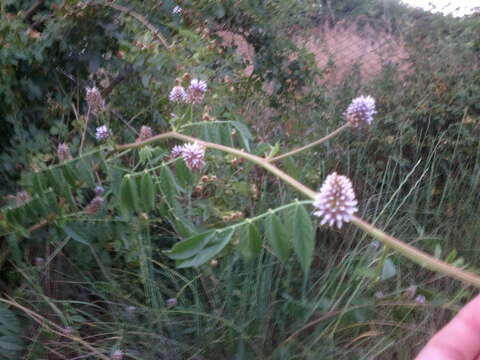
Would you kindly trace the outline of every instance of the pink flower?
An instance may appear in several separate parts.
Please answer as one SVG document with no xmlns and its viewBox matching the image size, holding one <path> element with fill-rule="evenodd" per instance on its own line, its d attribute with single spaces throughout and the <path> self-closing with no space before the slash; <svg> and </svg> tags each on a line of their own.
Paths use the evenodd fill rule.
<svg viewBox="0 0 480 360">
<path fill-rule="evenodd" d="M 59 159 L 60 162 L 65 162 L 63 161 L 71 160 L 72 158 L 68 144 L 64 143 L 62 143 L 58 145 L 57 150 L 57 155 Z"/>
<path fill-rule="evenodd" d="M 142 126 L 140 130 L 139 134 L 136 140 L 136 142 L 140 142 L 145 140 L 153 136 L 153 132 L 151 127 L 147 126 Z"/>
<path fill-rule="evenodd" d="M 179 145 L 177 145 L 173 147 L 171 151 L 171 156 L 172 158 L 176 158 L 182 155 L 183 153 L 183 146 Z"/>
<path fill-rule="evenodd" d="M 94 87 L 90 88 L 86 87 L 86 97 L 87 103 L 91 112 L 96 115 L 102 112 L 105 108 L 105 103 L 100 92 L 98 88 L 94 86 Z"/>
<path fill-rule="evenodd" d="M 112 134 L 110 129 L 105 125 L 103 125 L 101 126 L 96 128 L 96 139 L 99 141 L 107 139 L 111 134 Z"/>
<path fill-rule="evenodd" d="M 205 147 L 197 143 L 188 143 L 183 146 L 182 152 L 182 156 L 188 168 L 192 170 L 199 170 L 205 166 L 205 162 L 204 158 L 205 154 Z"/>
<path fill-rule="evenodd" d="M 313 204 L 317 209 L 314 213 L 315 216 L 323 217 L 321 224 L 327 224 L 332 227 L 335 223 L 338 228 L 341 228 L 344 222 L 349 222 L 353 214 L 358 211 L 357 204 L 351 181 L 347 177 L 340 175 L 334 172 L 327 177 L 316 196 Z"/>
<path fill-rule="evenodd" d="M 365 125 L 370 125 L 373 120 L 373 116 L 377 113 L 375 105 L 375 99 L 370 96 L 361 96 L 352 100 L 351 104 L 348 107 L 344 114 L 347 121 L 351 123 L 353 127 L 357 127 Z"/>
<path fill-rule="evenodd" d="M 207 90 L 207 84 L 204 80 L 200 80 L 195 78 L 196 79 L 192 79 L 190 85 L 187 90 L 188 99 L 188 103 L 189 102 L 193 104 L 199 104 L 203 102 L 204 96 Z"/>
<path fill-rule="evenodd" d="M 169 101 L 179 103 L 186 102 L 188 98 L 188 96 L 185 90 L 182 86 L 178 85 L 177 85 L 172 88 L 172 89 L 169 95 Z"/>
</svg>

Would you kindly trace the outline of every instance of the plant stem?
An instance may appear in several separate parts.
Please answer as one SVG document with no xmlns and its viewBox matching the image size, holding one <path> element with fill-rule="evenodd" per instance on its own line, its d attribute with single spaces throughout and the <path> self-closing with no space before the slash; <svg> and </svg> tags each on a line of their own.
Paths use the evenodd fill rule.
<svg viewBox="0 0 480 360">
<path fill-rule="evenodd" d="M 435 258 L 430 255 L 387 234 L 372 225 L 353 215 L 352 223 L 382 242 L 386 246 L 399 252 L 406 257 L 416 263 L 432 271 L 439 272 L 474 286 L 480 289 L 480 277 L 470 272 L 462 270 Z M 208 148 L 216 149 L 225 152 L 244 158 L 262 167 L 278 177 L 311 199 L 315 198 L 316 192 L 304 185 L 270 163 L 274 159 L 265 159 L 249 153 L 222 145 L 205 141 L 189 136 L 173 132 L 168 132 L 151 137 L 141 142 L 121 145 L 116 145 L 115 150 L 120 151 L 132 148 L 138 148 L 162 139 L 173 138 L 190 142 L 196 142 Z M 341 127 L 335 131 L 340 131 Z M 343 128 L 348 127 L 344 124 Z"/>
<path fill-rule="evenodd" d="M 196 142 L 208 148 L 216 149 L 225 152 L 244 158 L 264 168 L 292 186 L 308 197 L 313 199 L 316 193 L 312 190 L 276 167 L 268 162 L 269 161 L 255 155 L 246 152 L 222 145 L 204 141 L 193 137 L 173 132 L 166 132 L 168 133 L 159 134 L 141 142 L 115 146 L 117 150 L 125 150 L 125 149 L 141 147 L 151 143 L 162 139 L 173 138 L 189 142 Z"/>
<path fill-rule="evenodd" d="M 467 271 L 462 270 L 435 258 L 422 251 L 391 236 L 361 219 L 353 215 L 352 223 L 371 235 L 375 238 L 383 243 L 387 246 L 397 251 L 416 263 L 430 270 L 442 273 L 459 280 L 480 288 L 480 279 L 477 275 Z"/>
<path fill-rule="evenodd" d="M 81 155 L 87 130 L 88 126 L 88 123 L 90 115 L 90 108 L 89 106 L 86 116 L 85 125 L 84 130 L 82 134 L 79 150 L 79 154 Z"/>
<path fill-rule="evenodd" d="M 299 148 L 293 150 L 284 154 L 268 159 L 269 162 L 272 162 L 277 161 L 296 154 L 313 147 L 322 143 L 330 139 L 339 134 L 344 130 L 351 126 L 349 122 L 348 122 L 343 125 L 329 134 L 322 138 L 318 140 Z"/>
</svg>

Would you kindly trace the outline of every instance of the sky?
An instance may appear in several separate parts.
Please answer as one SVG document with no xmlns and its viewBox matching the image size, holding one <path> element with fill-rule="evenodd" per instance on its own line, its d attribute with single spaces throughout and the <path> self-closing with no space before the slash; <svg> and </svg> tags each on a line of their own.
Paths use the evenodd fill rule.
<svg viewBox="0 0 480 360">
<path fill-rule="evenodd" d="M 419 7 L 423 8 L 427 10 L 432 10 L 432 4 L 436 7 L 433 11 L 437 12 L 440 11 L 446 13 L 451 13 L 456 16 L 462 16 L 471 13 L 471 9 L 476 7 L 480 7 L 480 0 L 400 0 L 404 3 L 412 6 Z"/>
</svg>

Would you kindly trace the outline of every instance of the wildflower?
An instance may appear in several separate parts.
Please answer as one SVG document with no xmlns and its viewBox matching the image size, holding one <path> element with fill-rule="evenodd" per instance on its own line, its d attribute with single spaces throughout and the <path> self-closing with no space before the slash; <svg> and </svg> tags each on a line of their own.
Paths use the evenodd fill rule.
<svg viewBox="0 0 480 360">
<path fill-rule="evenodd" d="M 111 132 L 109 128 L 105 125 L 101 126 L 96 128 L 96 138 L 98 141 L 107 139 L 111 134 Z"/>
<path fill-rule="evenodd" d="M 184 88 L 180 85 L 175 85 L 172 89 L 169 95 L 169 101 L 179 103 L 183 102 L 187 102 L 188 97 L 187 93 Z"/>
<path fill-rule="evenodd" d="M 71 160 L 72 158 L 68 144 L 64 143 L 62 143 L 58 145 L 57 150 L 57 155 L 60 162 L 63 162 L 67 160 Z"/>
<path fill-rule="evenodd" d="M 101 196 L 103 195 L 105 191 L 103 187 L 99 185 L 100 186 L 96 186 L 94 192 L 95 190 L 95 195 L 97 196 Z"/>
<path fill-rule="evenodd" d="M 75 331 L 72 327 L 68 326 L 62 329 L 63 336 L 64 335 L 68 337 L 73 335 Z"/>
<path fill-rule="evenodd" d="M 126 309 L 127 313 L 131 314 L 136 313 L 134 312 L 138 309 L 134 306 L 128 306 Z"/>
<path fill-rule="evenodd" d="M 169 308 L 175 307 L 178 303 L 178 302 L 176 298 L 170 298 L 166 300 L 166 307 Z"/>
<path fill-rule="evenodd" d="M 416 300 L 414 301 L 420 304 L 424 304 L 426 303 L 426 299 L 425 296 L 421 295 L 417 295 L 414 300 Z"/>
<path fill-rule="evenodd" d="M 383 299 L 385 296 L 385 294 L 381 291 L 377 291 L 376 293 L 375 291 L 375 295 L 374 293 L 375 298 L 379 299 Z"/>
<path fill-rule="evenodd" d="M 352 100 L 351 104 L 348 107 L 344 114 L 347 121 L 351 123 L 353 127 L 357 127 L 365 125 L 370 125 L 373 120 L 373 116 L 377 113 L 375 105 L 375 101 L 373 97 L 369 96 L 361 96 Z"/>
<path fill-rule="evenodd" d="M 145 140 L 153 136 L 153 132 L 151 127 L 147 126 L 142 126 L 140 130 L 139 135 L 136 140 L 136 142 L 140 142 Z"/>
<path fill-rule="evenodd" d="M 414 298 L 417 292 L 417 286 L 413 285 L 411 286 L 409 286 L 405 291 L 403 295 L 405 298 L 410 300 Z"/>
<path fill-rule="evenodd" d="M 92 200 L 85 208 L 85 213 L 88 214 L 92 215 L 98 212 L 103 204 L 104 202 L 104 200 L 102 196 L 97 196 L 92 199 Z"/>
<path fill-rule="evenodd" d="M 15 203 L 18 206 L 23 204 L 31 200 L 31 198 L 29 194 L 25 191 L 19 191 L 21 192 L 17 192 L 14 197 Z"/>
<path fill-rule="evenodd" d="M 358 211 L 357 204 L 351 181 L 346 176 L 339 175 L 335 172 L 328 176 L 316 196 L 313 205 L 318 209 L 313 214 L 323 218 L 321 222 L 322 225 L 328 223 L 329 226 L 333 226 L 336 223 L 337 228 L 341 228 L 344 222 L 349 222 L 353 214 Z"/>
<path fill-rule="evenodd" d="M 173 14 L 176 15 L 180 15 L 182 13 L 183 9 L 179 6 L 178 5 L 174 7 L 172 11 Z"/>
<path fill-rule="evenodd" d="M 205 147 L 197 143 L 189 143 L 184 145 L 181 154 L 188 168 L 192 170 L 197 170 L 203 168 L 205 165 L 204 157 L 205 153 Z"/>
<path fill-rule="evenodd" d="M 117 350 L 119 349 L 115 350 L 112 354 L 112 360 L 122 360 L 124 357 L 124 352 L 121 350 Z"/>
<path fill-rule="evenodd" d="M 179 145 L 177 145 L 173 147 L 171 151 L 171 156 L 172 158 L 176 158 L 180 156 L 182 156 L 183 152 L 183 146 Z"/>
<path fill-rule="evenodd" d="M 94 86 L 94 87 L 90 88 L 86 87 L 86 98 L 89 109 L 93 114 L 98 114 L 105 110 L 105 103 L 100 92 L 98 88 Z"/>
<path fill-rule="evenodd" d="M 187 91 L 188 98 L 187 102 L 194 104 L 198 104 L 202 103 L 205 94 L 207 90 L 207 84 L 204 80 L 200 80 L 195 78 L 194 80 L 193 78 Z"/>
<path fill-rule="evenodd" d="M 41 257 L 35 257 L 34 262 L 35 260 L 35 266 L 43 266 L 45 263 L 45 259 Z"/>
</svg>

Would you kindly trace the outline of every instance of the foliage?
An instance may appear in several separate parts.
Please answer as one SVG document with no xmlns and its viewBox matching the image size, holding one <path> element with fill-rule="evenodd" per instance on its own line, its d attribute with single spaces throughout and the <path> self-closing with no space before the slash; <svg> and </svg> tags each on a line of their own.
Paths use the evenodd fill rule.
<svg viewBox="0 0 480 360">
<path fill-rule="evenodd" d="M 272 158 L 283 148 L 294 147 L 337 127 L 351 98 L 364 91 L 376 97 L 381 113 L 373 129 L 346 133 L 324 147 L 321 162 L 317 151 L 281 163 L 288 173 L 316 189 L 326 174 L 334 169 L 350 176 L 361 201 L 362 216 L 387 227 L 390 233 L 410 240 L 455 266 L 479 266 L 470 253 L 477 232 L 478 136 L 478 39 L 474 38 L 480 22 L 474 17 L 462 20 L 422 14 L 405 9 L 394 2 L 362 1 L 336 1 L 331 8 L 335 20 L 346 18 L 378 24 L 388 15 L 407 44 L 415 71 L 404 75 L 390 65 L 371 83 L 362 83 L 355 73 L 336 89 L 319 86 L 322 70 L 315 67 L 313 56 L 289 40 L 292 31 L 315 25 L 318 9 L 327 17 L 326 2 L 290 0 L 286 1 L 181 0 L 182 14 L 171 13 L 177 3 L 170 1 L 44 1 L 39 8 L 30 8 L 37 2 L 24 0 L 1 4 L 0 43 L 1 172 L 5 202 L 0 218 L 3 235 L 0 259 L 1 289 L 15 299 L 16 308 L 0 308 L 0 349 L 40 359 L 56 352 L 71 358 L 87 353 L 108 356 L 116 349 L 123 348 L 131 359 L 236 358 L 242 359 L 347 358 L 411 358 L 433 325 L 440 325 L 438 308 L 455 309 L 451 304 L 469 298 L 470 292 L 401 260 L 350 227 L 335 232 L 317 228 L 311 217 L 310 201 L 304 201 L 261 168 L 234 155 L 207 148 L 207 167 L 193 172 L 183 159 L 170 156 L 170 149 L 180 141 L 165 139 L 118 151 L 117 144 L 136 142 L 142 125 L 151 126 L 157 134 L 174 129 L 177 133 Z M 209 82 L 204 105 L 174 104 L 167 98 L 176 81 L 187 87 L 191 76 Z M 255 52 L 252 74 L 245 76 L 245 60 L 218 36 L 221 30 L 241 36 Z M 40 324 L 21 330 L 14 314 L 23 305 L 42 317 Z M 98 86 L 107 106 L 99 114 L 91 112 L 84 88 Z M 95 128 L 107 124 L 114 135 L 100 144 L 95 138 Z M 429 303 L 421 307 L 405 290 L 413 283 Z M 73 156 L 63 161 L 54 154 L 59 144 L 67 143 Z M 77 339 L 88 339 L 91 349 Z M 10 336 L 5 348 L 2 336 Z"/>
</svg>

